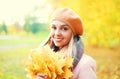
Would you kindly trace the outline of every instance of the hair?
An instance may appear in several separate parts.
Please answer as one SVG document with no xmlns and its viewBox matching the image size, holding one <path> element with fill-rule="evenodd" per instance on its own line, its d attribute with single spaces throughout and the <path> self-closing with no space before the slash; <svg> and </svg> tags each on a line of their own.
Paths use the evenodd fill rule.
<svg viewBox="0 0 120 79">
<path fill-rule="evenodd" d="M 76 66 L 81 58 L 84 52 L 84 48 L 83 44 L 79 35 L 75 35 L 75 37 L 72 33 L 72 36 L 68 44 L 66 45 L 61 49 L 58 48 L 60 47 L 55 46 L 55 45 L 50 36 L 51 35 L 49 35 L 47 40 L 44 42 L 42 46 L 48 45 L 51 49 L 53 49 L 54 52 L 59 52 L 64 53 L 64 57 L 73 57 L 74 58 L 73 67 L 73 68 L 76 67 Z"/>
</svg>

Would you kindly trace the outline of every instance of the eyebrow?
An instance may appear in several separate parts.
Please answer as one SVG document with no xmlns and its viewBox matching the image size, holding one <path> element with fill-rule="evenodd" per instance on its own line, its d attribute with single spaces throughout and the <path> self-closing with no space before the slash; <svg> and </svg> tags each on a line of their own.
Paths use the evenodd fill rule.
<svg viewBox="0 0 120 79">
<path fill-rule="evenodd" d="M 62 24 L 59 26 L 70 26 L 67 24 Z M 58 26 L 55 24 L 50 24 L 53 25 Z"/>
<path fill-rule="evenodd" d="M 70 26 L 67 24 L 62 24 L 64 25 L 60 25 L 63 26 Z"/>
</svg>

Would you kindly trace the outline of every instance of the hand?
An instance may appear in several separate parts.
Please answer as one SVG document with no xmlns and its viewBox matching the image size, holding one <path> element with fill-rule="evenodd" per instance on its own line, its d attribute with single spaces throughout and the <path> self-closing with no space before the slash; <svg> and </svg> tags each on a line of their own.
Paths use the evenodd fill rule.
<svg viewBox="0 0 120 79">
<path fill-rule="evenodd" d="M 46 75 L 41 73 L 38 73 L 35 79 L 48 79 Z"/>
</svg>

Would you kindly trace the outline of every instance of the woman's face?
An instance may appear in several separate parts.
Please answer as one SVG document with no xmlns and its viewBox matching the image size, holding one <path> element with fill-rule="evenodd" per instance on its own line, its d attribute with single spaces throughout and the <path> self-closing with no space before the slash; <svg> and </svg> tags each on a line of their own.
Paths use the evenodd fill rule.
<svg viewBox="0 0 120 79">
<path fill-rule="evenodd" d="M 57 21 L 52 21 L 51 26 L 51 37 L 55 45 L 61 48 L 62 47 L 68 44 L 72 36 L 72 31 L 66 23 L 59 21 L 55 20 Z"/>
</svg>

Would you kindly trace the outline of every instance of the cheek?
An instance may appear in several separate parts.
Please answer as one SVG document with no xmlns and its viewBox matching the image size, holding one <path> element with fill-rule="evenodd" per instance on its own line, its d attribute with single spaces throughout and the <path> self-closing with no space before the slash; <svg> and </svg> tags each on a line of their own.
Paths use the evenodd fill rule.
<svg viewBox="0 0 120 79">
<path fill-rule="evenodd" d="M 65 35 L 67 43 L 68 42 L 69 42 L 72 36 L 72 33 L 70 32 Z"/>
<path fill-rule="evenodd" d="M 54 35 L 54 31 L 50 31 L 50 36 L 53 37 Z"/>
<path fill-rule="evenodd" d="M 73 35 L 68 35 L 67 39 L 68 41 L 69 42 L 72 36 Z"/>
</svg>

